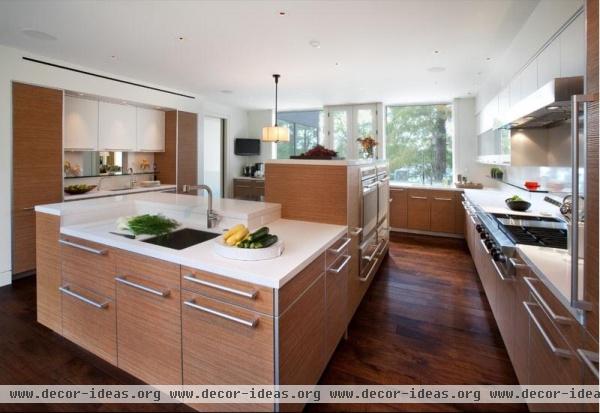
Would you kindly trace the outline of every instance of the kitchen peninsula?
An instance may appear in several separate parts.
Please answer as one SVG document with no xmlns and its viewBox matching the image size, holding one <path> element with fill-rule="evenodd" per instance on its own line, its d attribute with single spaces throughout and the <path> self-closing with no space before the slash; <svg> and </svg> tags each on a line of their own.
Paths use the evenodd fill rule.
<svg viewBox="0 0 600 413">
<path fill-rule="evenodd" d="M 206 197 L 165 193 L 145 193 L 132 195 L 36 206 L 37 244 L 38 321 L 79 345 L 146 382 L 153 384 L 316 384 L 347 326 L 345 288 L 348 275 L 347 226 L 282 219 L 280 204 L 223 199 L 214 200 L 213 210 L 220 218 L 215 228 L 206 228 Z M 119 216 L 160 213 L 181 223 L 183 227 L 219 233 L 239 222 L 253 229 L 266 225 L 283 241 L 285 248 L 281 257 L 264 261 L 239 261 L 222 258 L 213 251 L 212 240 L 177 250 L 113 234 Z M 258 406 L 271 411 L 274 406 Z M 220 411 L 228 406 L 215 405 Z"/>
</svg>

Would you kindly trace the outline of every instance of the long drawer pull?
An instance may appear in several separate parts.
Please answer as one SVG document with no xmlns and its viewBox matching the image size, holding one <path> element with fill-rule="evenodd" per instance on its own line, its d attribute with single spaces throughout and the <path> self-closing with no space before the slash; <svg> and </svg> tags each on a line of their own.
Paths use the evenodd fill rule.
<svg viewBox="0 0 600 413">
<path fill-rule="evenodd" d="M 532 284 L 538 281 L 534 278 L 528 277 L 523 277 L 524 281 L 531 292 L 544 309 L 552 319 L 554 321 L 559 324 L 568 325 L 572 324 L 576 321 L 566 316 L 557 315 L 543 298 L 537 288 Z"/>
<path fill-rule="evenodd" d="M 61 286 L 60 288 L 59 286 L 59 291 L 94 307 L 100 309 L 104 309 L 108 306 L 108 302 L 104 302 L 100 303 L 96 302 L 70 290 L 70 286 Z"/>
<path fill-rule="evenodd" d="M 359 280 L 362 282 L 367 282 L 374 272 L 377 267 L 377 259 L 372 265 L 371 269 L 369 271 L 365 277 L 359 277 Z"/>
<path fill-rule="evenodd" d="M 453 201 L 453 199 L 451 198 L 446 198 L 434 197 L 434 200 L 441 201 Z"/>
<path fill-rule="evenodd" d="M 256 298 L 258 292 L 257 290 L 245 291 L 240 290 L 221 285 L 207 281 L 196 278 L 193 274 L 189 274 L 182 277 L 186 280 L 192 282 L 222 291 L 227 292 L 247 298 L 254 299 Z"/>
<path fill-rule="evenodd" d="M 495 260 L 492 259 L 491 262 L 495 270 L 502 281 L 506 281 L 509 282 L 514 281 L 517 279 L 514 277 L 508 276 L 504 276 L 502 272 L 495 261 Z"/>
<path fill-rule="evenodd" d="M 596 378 L 599 378 L 599 373 L 598 369 L 594 364 L 599 362 L 599 354 L 591 351 L 582 349 L 578 349 L 577 352 L 582 359 L 583 359 L 584 363 Z"/>
<path fill-rule="evenodd" d="M 139 284 L 133 282 L 128 280 L 123 276 L 118 276 L 114 279 L 120 283 L 140 290 L 148 293 L 162 297 L 166 297 L 170 294 L 170 290 L 162 290 L 164 291 L 159 290 Z"/>
<path fill-rule="evenodd" d="M 251 328 L 255 328 L 258 323 L 258 318 L 251 320 L 247 320 L 240 318 L 203 306 L 196 304 L 194 300 L 184 301 L 184 305 L 200 311 L 204 312 L 244 325 Z"/>
<path fill-rule="evenodd" d="M 328 271 L 333 273 L 338 274 L 344 270 L 351 258 L 351 256 L 347 255 L 343 255 L 340 257 L 344 257 L 344 259 L 342 263 L 337 267 L 339 268 L 329 268 Z"/>
<path fill-rule="evenodd" d="M 31 206 L 33 207 L 27 207 L 21 209 L 25 211 L 30 211 L 35 209 L 35 207 Z"/>
<path fill-rule="evenodd" d="M 350 243 L 351 239 L 349 238 L 345 238 L 345 240 L 342 244 L 341 246 L 340 246 L 336 249 L 330 248 L 329 250 L 331 253 L 338 254 Z"/>
<path fill-rule="evenodd" d="M 88 252 L 98 255 L 105 255 L 109 252 L 108 251 L 107 249 L 97 249 L 89 247 L 62 239 L 59 239 L 59 243 L 60 243 L 64 245 L 82 250 Z"/>
<path fill-rule="evenodd" d="M 409 196 L 412 198 L 410 199 L 426 200 L 427 198 L 428 197 L 418 196 L 411 196 L 413 195 Z"/>
<path fill-rule="evenodd" d="M 571 354 L 568 350 L 556 347 L 550 338 L 544 330 L 539 321 L 535 316 L 532 311 L 530 307 L 537 306 L 536 304 L 527 302 L 522 302 L 529 316 L 534 323 L 549 348 L 554 355 L 564 358 L 570 358 Z"/>
</svg>

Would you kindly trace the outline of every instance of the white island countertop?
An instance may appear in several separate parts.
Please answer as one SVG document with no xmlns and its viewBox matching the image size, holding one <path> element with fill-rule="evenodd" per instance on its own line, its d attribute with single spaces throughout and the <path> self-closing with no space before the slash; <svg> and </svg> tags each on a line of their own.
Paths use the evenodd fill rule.
<svg viewBox="0 0 600 413">
<path fill-rule="evenodd" d="M 281 208 L 279 204 L 219 198 L 213 200 L 213 209 L 220 217 L 215 229 L 206 229 L 207 197 L 182 194 L 152 192 L 131 195 L 35 206 L 36 211 L 60 216 L 60 232 L 64 235 L 71 236 L 182 265 L 273 288 L 280 288 L 332 245 L 348 231 L 346 226 L 281 219 Z M 242 261 L 223 258 L 214 251 L 213 239 L 181 250 L 177 250 L 144 242 L 147 236 L 131 239 L 109 233 L 117 230 L 117 219 L 122 216 L 140 215 L 145 213 L 162 214 L 181 223 L 181 228 L 190 228 L 219 233 L 240 222 L 254 230 L 267 225 L 271 233 L 277 235 L 284 245 L 283 254 L 277 258 L 260 261 Z"/>
</svg>

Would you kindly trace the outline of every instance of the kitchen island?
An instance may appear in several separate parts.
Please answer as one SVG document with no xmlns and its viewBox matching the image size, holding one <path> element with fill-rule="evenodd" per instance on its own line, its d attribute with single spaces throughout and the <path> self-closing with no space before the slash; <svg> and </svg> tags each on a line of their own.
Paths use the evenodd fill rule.
<svg viewBox="0 0 600 413">
<path fill-rule="evenodd" d="M 150 384 L 316 384 L 346 328 L 346 292 L 348 280 L 347 226 L 280 219 L 281 209 L 278 204 L 224 199 L 215 200 L 213 209 L 220 218 L 215 228 L 206 228 L 206 198 L 196 196 L 161 193 L 146 193 L 127 196 L 36 206 L 38 321 L 86 349 Z M 219 233 L 239 222 L 253 229 L 266 225 L 283 241 L 285 248 L 282 256 L 270 260 L 251 262 L 226 259 L 215 254 L 211 240 L 178 250 L 115 235 L 117 217 L 158 212 L 181 223 L 183 227 Z M 200 406 L 221 411 L 243 407 L 239 405 Z M 252 405 L 249 410 L 274 410 L 274 405 Z"/>
</svg>

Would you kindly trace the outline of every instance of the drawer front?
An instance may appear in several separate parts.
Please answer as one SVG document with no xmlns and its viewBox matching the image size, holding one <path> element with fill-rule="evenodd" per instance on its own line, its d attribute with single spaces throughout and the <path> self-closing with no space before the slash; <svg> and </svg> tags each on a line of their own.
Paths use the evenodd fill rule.
<svg viewBox="0 0 600 413">
<path fill-rule="evenodd" d="M 209 384 L 272 384 L 274 379 L 274 363 L 273 318 L 269 316 L 190 292 L 182 291 L 183 359 L 183 382 L 190 385 Z"/>
<path fill-rule="evenodd" d="M 530 291 L 546 314 L 547 317 L 551 319 L 556 328 L 573 348 L 577 348 L 581 347 L 583 336 L 583 328 L 577 321 L 542 282 L 533 273 L 522 278 Z"/>
<path fill-rule="evenodd" d="M 273 314 L 273 289 L 268 287 L 261 286 L 198 270 L 181 266 L 182 288 L 195 292 L 200 293 L 211 298 L 238 305 L 242 307 L 266 314 Z"/>
<path fill-rule="evenodd" d="M 407 212 L 407 189 L 401 188 L 390 188 L 390 201 L 389 220 L 391 228 L 406 228 L 408 219 Z"/>
<path fill-rule="evenodd" d="M 121 250 L 115 250 L 116 275 L 121 276 L 131 276 L 144 279 L 159 284 L 178 289 L 180 288 L 180 267 L 179 265 Z"/>
<path fill-rule="evenodd" d="M 333 244 L 326 252 L 326 264 L 327 268 L 333 267 L 333 265 L 338 259 L 342 255 L 347 255 L 349 246 L 352 239 L 348 236 L 343 236 L 335 242 Z"/>
<path fill-rule="evenodd" d="M 431 225 L 430 230 L 434 232 L 449 233 L 454 233 L 456 228 L 455 220 L 456 216 L 455 207 L 456 209 L 455 193 L 444 191 L 431 191 L 430 197 L 431 207 Z"/>
<path fill-rule="evenodd" d="M 337 261 L 332 264 L 328 269 L 326 273 L 326 295 L 327 329 L 326 348 L 327 360 L 334 351 L 340 339 L 346 331 L 348 290 L 348 282 L 350 259 L 349 255 L 344 254 L 339 256 Z"/>
<path fill-rule="evenodd" d="M 115 285 L 114 278 L 115 272 L 114 255 L 114 251 L 107 246 L 80 239 L 73 237 L 63 236 L 59 242 L 61 247 L 62 263 L 61 261 L 63 283 L 73 283 L 104 296 L 114 299 L 115 293 Z"/>
<path fill-rule="evenodd" d="M 65 283 L 60 288 L 62 299 L 62 316 L 63 336 L 107 361 L 113 364 L 117 365 L 116 318 L 116 310 L 113 300 L 71 283 Z"/>
<path fill-rule="evenodd" d="M 325 253 L 323 253 L 312 262 L 308 266 L 295 276 L 290 281 L 277 291 L 278 295 L 278 313 L 279 315 L 283 314 L 306 289 L 318 278 L 325 272 Z"/>
<path fill-rule="evenodd" d="M 414 230 L 429 231 L 431 226 L 430 208 L 431 209 L 428 190 L 417 190 L 411 189 L 408 191 L 407 212 L 407 227 Z"/>
<path fill-rule="evenodd" d="M 117 285 L 117 310 L 118 366 L 149 384 L 181 384 L 182 380 L 181 359 L 181 328 L 180 293 L 179 289 L 170 287 L 165 283 L 155 283 L 142 278 L 131 276 L 118 278 Z"/>
</svg>

